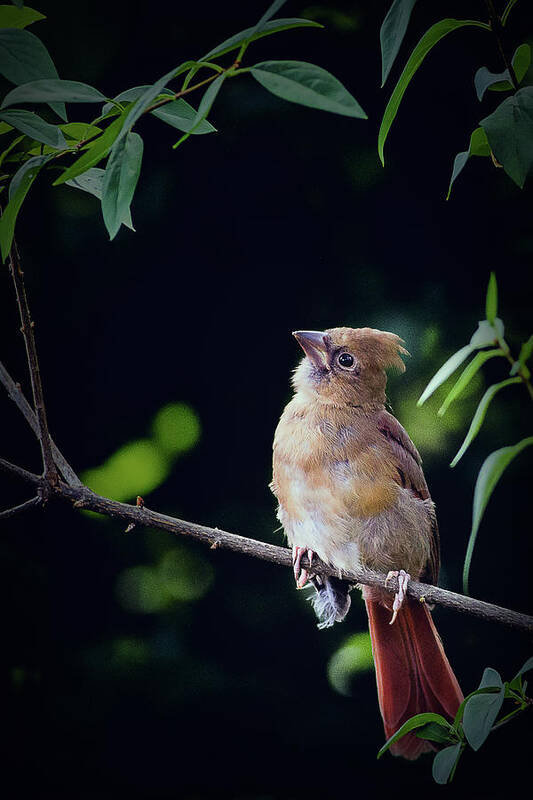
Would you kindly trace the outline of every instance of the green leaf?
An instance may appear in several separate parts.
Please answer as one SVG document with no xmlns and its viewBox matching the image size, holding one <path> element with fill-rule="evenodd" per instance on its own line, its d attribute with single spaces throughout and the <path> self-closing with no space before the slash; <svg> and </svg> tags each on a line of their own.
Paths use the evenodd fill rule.
<svg viewBox="0 0 533 800">
<path fill-rule="evenodd" d="M 7 94 L 2 103 L 2 108 L 19 103 L 49 103 L 59 101 L 81 103 L 93 103 L 105 100 L 105 96 L 96 89 L 86 84 L 74 81 L 52 78 L 54 79 L 43 79 L 29 82 L 15 88 Z"/>
<path fill-rule="evenodd" d="M 461 742 L 449 746 L 438 752 L 434 758 L 432 768 L 432 775 L 435 782 L 441 785 L 448 783 L 453 777 L 463 746 Z"/>
<path fill-rule="evenodd" d="M 0 246 L 3 263 L 6 259 L 10 251 L 13 239 L 15 226 L 17 217 L 23 202 L 32 184 L 44 163 L 53 156 L 48 155 L 36 157 L 28 160 L 19 170 L 15 175 L 13 179 L 16 183 L 16 191 L 12 195 L 0 218 Z"/>
<path fill-rule="evenodd" d="M 415 733 L 416 736 L 422 739 L 433 741 L 442 744 L 451 741 L 451 735 L 450 726 L 446 727 L 436 722 L 430 722 L 418 729 Z"/>
<path fill-rule="evenodd" d="M 509 0 L 501 16 L 501 22 L 504 27 L 506 23 L 509 15 L 517 0 Z"/>
<path fill-rule="evenodd" d="M 14 129 L 13 128 L 13 127 L 4 122 L 0 122 L 0 135 L 2 135 Z"/>
<path fill-rule="evenodd" d="M 517 377 L 507 379 L 497 384 L 491 385 L 484 394 L 477 408 L 466 436 L 459 450 L 450 464 L 451 467 L 455 467 L 479 432 L 484 420 L 489 406 L 493 398 L 499 391 L 507 386 L 514 384 L 521 383 L 521 378 Z"/>
<path fill-rule="evenodd" d="M 465 368 L 445 399 L 438 411 L 438 416 L 443 416 L 452 402 L 462 393 L 483 364 L 491 358 L 504 355 L 504 351 L 500 349 L 484 351 L 479 352 Z"/>
<path fill-rule="evenodd" d="M 382 67 L 382 81 L 381 85 L 383 88 L 401 45 L 406 32 L 412 11 L 417 0 L 394 0 L 381 26 L 380 35 Z"/>
<path fill-rule="evenodd" d="M 511 179 L 521 188 L 533 164 L 533 87 L 525 87 L 512 96 L 503 101 L 492 114 L 482 119 L 480 123 L 486 133 L 489 143 L 494 155 Z"/>
<path fill-rule="evenodd" d="M 524 664 L 518 672 L 515 678 L 517 678 L 533 668 L 533 657 L 530 657 Z"/>
<path fill-rule="evenodd" d="M 262 31 L 268 22 L 281 7 L 285 4 L 286 0 L 274 0 L 256 24 L 252 29 L 251 37 L 257 33 Z"/>
<path fill-rule="evenodd" d="M 183 142 L 192 134 L 197 131 L 209 113 L 219 91 L 223 83 L 226 78 L 226 74 L 221 74 L 209 85 L 202 98 L 198 109 L 188 132 L 183 135 L 173 146 L 174 150 Z"/>
<path fill-rule="evenodd" d="M 439 714 L 431 712 L 426 712 L 414 716 L 407 720 L 387 741 L 380 749 L 377 756 L 378 759 L 387 751 L 392 744 L 409 732 L 432 722 L 435 722 L 451 731 L 451 726 L 445 718 Z"/>
<path fill-rule="evenodd" d="M 489 323 L 493 325 L 497 316 L 498 297 L 497 288 L 497 283 L 495 273 L 491 272 L 488 285 L 486 297 L 486 318 Z"/>
<path fill-rule="evenodd" d="M 478 475 L 474 493 L 472 527 L 468 543 L 463 572 L 463 581 L 464 593 L 468 595 L 468 579 L 473 552 L 478 531 L 485 510 L 491 496 L 502 474 L 514 458 L 524 449 L 533 444 L 533 436 L 521 440 L 515 445 L 502 448 L 490 454 L 485 460 Z"/>
<path fill-rule="evenodd" d="M 131 132 L 127 136 L 117 141 L 113 147 L 106 169 L 102 189 L 102 197 L 101 202 L 104 221 L 111 240 L 115 237 L 130 207 L 140 173 L 143 151 L 143 140 L 138 134 Z"/>
<path fill-rule="evenodd" d="M 66 181 L 66 185 L 73 187 L 86 192 L 101 200 L 103 192 L 103 183 L 105 170 L 98 168 L 91 168 L 84 173 L 70 180 Z M 132 230 L 134 230 L 129 207 L 122 221 L 124 225 Z"/>
<path fill-rule="evenodd" d="M 191 105 L 181 98 L 180 98 L 150 112 L 155 116 L 173 127 L 188 133 L 195 134 L 203 134 L 215 132 L 216 128 L 204 118 L 197 124 L 195 123 L 197 112 Z"/>
<path fill-rule="evenodd" d="M 283 99 L 306 106 L 347 116 L 366 119 L 367 115 L 338 79 L 325 70 L 315 65 L 304 62 L 294 61 L 266 61 L 254 65 L 251 69 L 252 76 L 265 88 L 275 95 Z"/>
<path fill-rule="evenodd" d="M 0 33 L 0 74 L 16 85 L 20 85 L 28 82 L 45 78 L 59 78 L 58 74 L 54 64 L 47 50 L 41 41 L 29 31 L 13 29 L 2 29 Z M 54 102 L 50 107 L 65 121 L 67 120 L 65 106 L 63 102 Z"/>
<path fill-rule="evenodd" d="M 17 137 L 13 140 L 10 143 L 0 154 L 0 166 L 13 149 L 25 138 L 23 134 L 22 136 Z"/>
<path fill-rule="evenodd" d="M 472 133 L 470 138 L 469 149 L 458 153 L 455 158 L 446 200 L 450 197 L 452 186 L 454 182 L 466 164 L 470 156 L 490 156 L 490 149 L 484 129 L 478 126 Z"/>
<path fill-rule="evenodd" d="M 10 182 L 8 195 L 10 200 L 14 197 L 19 187 L 25 180 L 26 173 L 30 172 L 31 182 L 36 177 L 40 169 L 53 156 L 50 154 L 40 154 L 25 161 L 14 175 Z"/>
<path fill-rule="evenodd" d="M 152 89 L 152 85 L 140 85 L 123 91 L 114 97 L 113 100 L 118 103 L 125 101 L 131 102 L 135 101 L 147 91 Z M 165 87 L 163 87 L 159 93 L 159 96 L 167 95 L 174 95 L 173 91 Z M 111 110 L 114 106 L 111 102 L 107 102 L 103 107 L 102 112 L 104 114 Z"/>
<path fill-rule="evenodd" d="M 510 374 L 515 375 L 520 371 L 528 368 L 524 366 L 530 358 L 533 352 L 533 334 L 527 341 L 522 344 L 519 356 L 517 361 L 513 365 Z"/>
<path fill-rule="evenodd" d="M 256 40 L 269 35 L 299 27 L 306 27 L 323 28 L 324 26 L 312 20 L 295 18 L 288 18 L 284 19 L 278 19 L 267 22 L 261 30 L 253 33 L 254 27 L 248 28 L 234 35 L 215 47 L 204 56 L 201 60 L 206 60 L 221 56 L 239 48 L 246 42 L 250 43 Z"/>
<path fill-rule="evenodd" d="M 472 748 L 477 751 L 484 742 L 489 734 L 504 701 L 505 689 L 501 677 L 497 671 L 487 667 L 484 672 L 479 689 L 487 689 L 493 686 L 497 691 L 490 693 L 474 693 L 465 704 L 462 724 L 466 739 Z"/>
<path fill-rule="evenodd" d="M 398 81 L 385 110 L 378 135 L 378 150 L 381 161 L 384 166 L 384 147 L 387 136 L 395 117 L 404 94 L 413 76 L 431 49 L 447 34 L 461 27 L 472 26 L 481 28 L 490 31 L 490 26 L 475 20 L 444 19 L 434 24 L 423 36 L 413 51 Z"/>
<path fill-rule="evenodd" d="M 127 115 L 129 109 L 125 109 L 105 130 L 103 134 L 93 141 L 90 146 L 83 155 L 79 158 L 69 167 L 54 181 L 53 185 L 59 185 L 68 181 L 87 171 L 90 168 L 97 165 L 109 152 L 113 144 L 119 135 Z"/>
<path fill-rule="evenodd" d="M 190 69 L 196 62 L 192 61 L 188 61 L 175 68 L 163 76 L 141 94 L 137 100 L 129 109 L 121 131 L 119 133 L 119 139 L 123 138 L 133 127 L 137 121 L 152 103 L 159 94 L 164 90 L 167 83 L 184 72 Z"/>
<path fill-rule="evenodd" d="M 449 358 L 439 369 L 430 381 L 416 404 L 420 406 L 433 394 L 435 390 L 449 378 L 464 361 L 476 348 L 470 344 L 463 347 Z"/>
<path fill-rule="evenodd" d="M 478 100 L 482 101 L 484 94 L 486 90 L 497 91 L 510 91 L 515 90 L 508 69 L 500 73 L 492 73 L 486 67 L 482 67 L 475 72 L 474 83 Z M 529 68 L 531 61 L 531 50 L 528 44 L 524 43 L 517 48 L 512 59 L 512 64 L 518 83 L 522 81 Z"/>
<path fill-rule="evenodd" d="M 57 149 L 63 149 L 67 147 L 63 134 L 59 126 L 55 126 L 46 122 L 36 114 L 25 110 L 15 109 L 0 112 L 0 119 L 34 139 Z"/>
<path fill-rule="evenodd" d="M 67 123 L 59 126 L 66 138 L 74 142 L 87 141 L 102 133 L 102 129 L 98 126 L 87 123 L 75 122 Z"/>
<path fill-rule="evenodd" d="M 46 18 L 43 14 L 27 6 L 23 6 L 21 2 L 20 7 L 16 7 L 5 5 L 0 5 L 0 29 L 13 28 L 21 29 L 35 22 Z"/>
</svg>

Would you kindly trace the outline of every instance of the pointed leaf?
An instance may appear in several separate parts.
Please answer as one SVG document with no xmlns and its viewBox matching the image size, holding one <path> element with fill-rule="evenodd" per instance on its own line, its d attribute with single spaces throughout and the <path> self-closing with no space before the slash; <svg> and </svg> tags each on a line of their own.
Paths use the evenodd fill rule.
<svg viewBox="0 0 533 800">
<path fill-rule="evenodd" d="M 440 368 L 430 381 L 416 404 L 420 406 L 429 398 L 440 385 L 446 381 L 475 349 L 471 344 L 463 347 L 449 358 Z"/>
<path fill-rule="evenodd" d="M 503 350 L 499 349 L 484 351 L 479 352 L 466 367 L 446 397 L 438 411 L 438 416 L 443 416 L 452 402 L 462 393 L 483 364 L 491 358 L 504 355 Z"/>
<path fill-rule="evenodd" d="M 446 727 L 436 722 L 430 722 L 415 731 L 415 735 L 420 738 L 423 739 L 436 742 L 442 744 L 453 740 L 449 726 Z"/>
<path fill-rule="evenodd" d="M 463 572 L 463 581 L 464 593 L 468 595 L 468 579 L 473 552 L 478 531 L 485 509 L 494 490 L 502 474 L 514 458 L 526 447 L 533 445 L 533 436 L 521 440 L 515 445 L 502 448 L 490 454 L 485 460 L 478 475 L 474 493 L 472 525 Z"/>
<path fill-rule="evenodd" d="M 442 785 L 447 783 L 452 778 L 460 756 L 462 751 L 462 743 L 458 743 L 445 748 L 437 753 L 434 758 L 432 768 L 432 776 L 436 783 Z"/>
<path fill-rule="evenodd" d="M 458 153 L 455 158 L 446 200 L 450 197 L 452 186 L 454 182 L 466 164 L 470 156 L 490 156 L 490 149 L 484 129 L 479 127 L 472 132 L 470 140 L 469 150 Z"/>
<path fill-rule="evenodd" d="M 226 77 L 226 74 L 221 74 L 209 85 L 200 102 L 199 107 L 192 121 L 190 129 L 173 146 L 174 150 L 192 134 L 197 131 L 205 120 L 210 111 L 218 93 L 219 92 Z"/>
<path fill-rule="evenodd" d="M 382 24 L 380 32 L 382 67 L 382 88 L 385 83 L 391 68 L 395 60 L 405 35 L 413 8 L 417 0 L 394 0 Z"/>
<path fill-rule="evenodd" d="M 205 119 L 201 119 L 197 125 L 195 122 L 198 111 L 183 99 L 180 98 L 150 112 L 155 116 L 170 125 L 182 131 L 193 134 L 203 134 L 215 132 L 216 128 Z"/>
<path fill-rule="evenodd" d="M 0 5 L 0 29 L 11 28 L 21 29 L 35 22 L 46 18 L 43 14 L 27 6 L 23 6 L 21 2 L 20 7 L 4 5 Z"/>
<path fill-rule="evenodd" d="M 414 716 L 407 720 L 387 741 L 380 749 L 377 756 L 378 760 L 392 744 L 409 732 L 422 727 L 431 722 L 435 722 L 451 731 L 451 727 L 447 720 L 441 715 L 433 712 L 426 712 Z"/>
<path fill-rule="evenodd" d="M 113 99 L 114 101 L 120 103 L 125 101 L 130 102 L 135 101 L 147 91 L 152 89 L 152 85 L 141 85 L 125 90 L 117 95 Z M 173 91 L 165 87 L 163 87 L 160 91 L 158 96 L 167 95 L 174 95 Z M 104 114 L 111 110 L 114 106 L 111 102 L 107 102 L 103 107 L 102 112 Z"/>
<path fill-rule="evenodd" d="M 486 133 L 489 143 L 494 155 L 511 179 L 521 188 L 533 164 L 533 87 L 525 87 L 512 96 L 503 101 L 492 114 L 482 119 L 480 123 Z"/>
<path fill-rule="evenodd" d="M 3 29 L 0 33 L 0 73 L 12 83 L 19 85 L 32 81 L 47 78 L 59 78 L 58 74 L 54 64 L 44 44 L 33 34 L 27 30 Z M 64 102 L 54 102 L 51 106 L 56 113 L 65 121 L 67 120 Z"/>
<path fill-rule="evenodd" d="M 459 450 L 449 466 L 455 467 L 479 432 L 484 420 L 489 406 L 493 398 L 499 391 L 507 386 L 514 384 L 521 383 L 521 378 L 517 377 L 507 379 L 488 388 L 482 398 L 477 408 L 466 436 Z"/>
<path fill-rule="evenodd" d="M 306 106 L 347 116 L 366 119 L 367 115 L 338 79 L 325 70 L 315 65 L 304 62 L 294 61 L 266 61 L 254 65 L 251 69 L 252 76 L 265 88 L 275 95 L 283 99 Z"/>
<path fill-rule="evenodd" d="M 378 137 L 378 150 L 381 161 L 384 166 L 384 156 L 383 152 L 386 139 L 391 126 L 395 118 L 403 96 L 412 78 L 427 55 L 440 40 L 449 33 L 461 27 L 470 26 L 478 27 L 490 31 L 490 27 L 484 23 L 474 20 L 445 19 L 434 24 L 423 36 L 413 51 L 399 79 L 388 103 L 383 116 Z"/>
<path fill-rule="evenodd" d="M 120 131 L 118 139 L 124 138 L 133 127 L 137 121 L 152 103 L 155 99 L 165 88 L 166 84 L 184 72 L 188 71 L 197 62 L 191 61 L 187 61 L 164 75 L 157 81 L 143 92 L 136 101 L 129 109 L 121 131 Z"/>
<path fill-rule="evenodd" d="M 67 145 L 62 132 L 59 126 L 52 125 L 46 122 L 33 112 L 19 109 L 12 109 L 0 112 L 0 119 L 8 123 L 18 130 L 34 139 L 57 149 L 65 149 Z"/>
<path fill-rule="evenodd" d="M 0 246 L 3 263 L 8 256 L 13 240 L 15 226 L 17 217 L 23 202 L 33 182 L 37 176 L 41 168 L 46 161 L 53 157 L 52 155 L 44 155 L 35 157 L 26 161 L 13 178 L 16 184 L 16 191 L 13 192 L 11 197 L 0 218 Z"/>
<path fill-rule="evenodd" d="M 104 221 L 111 239 L 115 237 L 130 207 L 140 173 L 143 151 L 143 140 L 138 134 L 130 132 L 127 136 L 117 141 L 112 150 L 105 172 L 102 189 L 102 198 L 101 202 Z"/>
<path fill-rule="evenodd" d="M 486 297 L 486 319 L 491 325 L 494 324 L 497 314 L 498 298 L 496 277 L 494 272 L 491 272 L 488 285 Z"/>
<path fill-rule="evenodd" d="M 263 30 L 265 26 L 268 22 L 281 7 L 285 4 L 286 0 L 274 0 L 265 12 L 261 17 L 256 25 L 252 29 L 251 37 Z"/>
<path fill-rule="evenodd" d="M 2 103 L 2 108 L 19 103 L 47 103 L 59 101 L 82 103 L 89 103 L 100 102 L 106 99 L 104 95 L 96 89 L 86 84 L 74 81 L 53 78 L 31 81 L 15 88 L 7 94 Z"/>
<path fill-rule="evenodd" d="M 520 676 L 526 672 L 531 670 L 532 668 L 533 670 L 533 657 L 530 657 L 524 664 L 518 672 L 515 678 Z"/>
<path fill-rule="evenodd" d="M 518 360 L 513 364 L 510 374 L 515 375 L 520 371 L 526 369 L 525 364 L 530 358 L 533 352 L 533 334 L 527 341 L 522 344 Z"/>
<path fill-rule="evenodd" d="M 70 180 L 66 181 L 66 185 L 73 187 L 86 192 L 101 200 L 103 191 L 103 183 L 105 170 L 98 168 L 91 168 L 84 173 Z M 129 208 L 122 221 L 124 225 L 132 230 L 134 229 Z"/>
<path fill-rule="evenodd" d="M 219 57 L 233 50 L 239 49 L 244 42 L 251 42 L 269 35 L 299 27 L 308 27 L 323 28 L 324 26 L 312 20 L 295 18 L 280 18 L 266 23 L 262 29 L 254 31 L 254 27 L 248 28 L 234 35 L 218 45 L 201 58 L 204 61 Z"/>
<path fill-rule="evenodd" d="M 485 91 L 488 89 L 492 91 L 511 91 L 514 89 L 508 69 L 500 73 L 492 73 L 485 66 L 477 70 L 474 79 L 474 83 L 478 100 L 482 101 Z M 528 44 L 524 43 L 517 48 L 512 59 L 512 64 L 518 83 L 522 81 L 531 63 L 531 50 Z"/>
<path fill-rule="evenodd" d="M 501 16 L 501 22 L 503 26 L 505 26 L 509 15 L 517 0 L 508 0 L 508 2 Z"/>
<path fill-rule="evenodd" d="M 105 129 L 104 133 L 92 142 L 86 152 L 69 167 L 54 181 L 53 185 L 59 185 L 68 181 L 87 171 L 90 168 L 98 164 L 109 152 L 113 144 L 117 138 L 121 130 L 129 110 L 125 109 L 119 117 Z"/>
<path fill-rule="evenodd" d="M 495 721 L 503 703 L 506 689 L 499 678 L 499 685 L 498 692 L 474 694 L 465 704 L 462 724 L 466 739 L 472 748 L 477 751 L 487 738 Z M 480 684 L 480 688 L 485 688 L 489 685 L 486 681 L 494 680 L 493 672 L 499 677 L 498 673 L 493 670 L 487 669 L 484 675 L 485 684 Z M 492 674 L 486 676 L 488 672 Z"/>
</svg>

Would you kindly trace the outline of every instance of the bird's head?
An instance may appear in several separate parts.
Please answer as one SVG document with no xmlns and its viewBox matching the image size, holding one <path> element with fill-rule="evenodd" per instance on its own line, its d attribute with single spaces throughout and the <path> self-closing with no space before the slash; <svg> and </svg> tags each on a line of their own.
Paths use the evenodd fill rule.
<svg viewBox="0 0 533 800">
<path fill-rule="evenodd" d="M 341 327 L 329 329 L 323 332 L 313 331 L 297 331 L 293 334 L 305 353 L 305 357 L 294 372 L 293 383 L 297 392 L 312 396 L 320 401 L 331 405 L 360 407 L 364 410 L 372 410 L 385 404 L 386 369 L 394 368 L 401 372 L 406 370 L 400 354 L 409 355 L 400 337 L 392 333 L 369 328 L 356 328 Z"/>
</svg>

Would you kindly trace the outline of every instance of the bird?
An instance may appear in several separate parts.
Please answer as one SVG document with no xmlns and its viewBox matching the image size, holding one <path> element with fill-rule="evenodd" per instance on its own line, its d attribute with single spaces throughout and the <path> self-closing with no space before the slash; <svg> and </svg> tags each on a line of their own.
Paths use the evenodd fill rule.
<svg viewBox="0 0 533 800">
<path fill-rule="evenodd" d="M 408 719 L 418 713 L 435 712 L 452 721 L 464 696 L 447 658 L 428 605 L 406 594 L 409 579 L 437 584 L 440 561 L 440 544 L 436 513 L 423 472 L 420 455 L 401 423 L 386 409 L 387 369 L 405 372 L 404 356 L 409 354 L 398 334 L 369 328 L 336 327 L 323 331 L 295 331 L 293 335 L 305 353 L 292 377 L 294 395 L 282 412 L 273 441 L 273 475 L 270 487 L 278 501 L 277 515 L 292 551 L 292 560 L 297 589 L 311 583 L 314 588 L 313 605 L 322 629 L 344 620 L 351 604 L 350 591 L 355 587 L 341 578 L 344 572 L 367 568 L 398 578 L 396 594 L 377 586 L 360 586 L 366 607 L 375 666 L 379 705 L 387 741 Z M 390 746 L 391 753 L 412 760 L 437 746 L 409 732 Z M 315 556 L 333 568 L 339 577 L 313 574 L 312 567 Z M 309 568 L 302 568 L 302 557 L 307 556 Z"/>
</svg>

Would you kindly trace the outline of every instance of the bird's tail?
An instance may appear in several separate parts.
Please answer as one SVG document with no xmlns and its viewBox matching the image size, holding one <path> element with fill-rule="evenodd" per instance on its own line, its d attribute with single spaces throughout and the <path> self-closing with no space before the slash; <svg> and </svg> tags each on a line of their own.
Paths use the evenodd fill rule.
<svg viewBox="0 0 533 800">
<path fill-rule="evenodd" d="M 419 713 L 428 712 L 439 713 L 451 721 L 464 697 L 446 656 L 440 639 L 427 606 L 410 598 L 406 598 L 394 624 L 390 624 L 391 612 L 385 603 L 390 604 L 390 596 L 365 586 L 363 593 L 368 615 L 373 654 L 375 663 L 379 703 L 387 740 L 411 717 Z M 422 753 L 435 748 L 430 742 L 417 737 L 414 733 L 408 733 L 390 747 L 391 752 L 411 760 L 415 759 Z"/>
<path fill-rule="evenodd" d="M 348 612 L 351 604 L 351 599 L 349 593 L 352 586 L 345 581 L 339 579 L 332 576 L 328 577 L 315 576 L 312 580 L 316 590 L 316 594 L 311 599 L 316 615 L 320 621 L 318 627 L 321 629 L 333 626 L 334 623 L 342 621 Z"/>
</svg>

